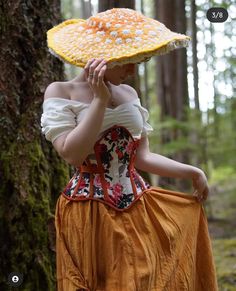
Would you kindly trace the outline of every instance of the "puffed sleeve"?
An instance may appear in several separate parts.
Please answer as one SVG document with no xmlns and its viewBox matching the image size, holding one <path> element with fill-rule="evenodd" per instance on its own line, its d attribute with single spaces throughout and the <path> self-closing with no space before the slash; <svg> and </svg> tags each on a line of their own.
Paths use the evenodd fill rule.
<svg viewBox="0 0 236 291">
<path fill-rule="evenodd" d="M 73 111 L 70 104 L 66 101 L 69 101 L 64 99 L 58 98 L 52 98 L 45 100 L 43 104 L 43 112 L 41 118 L 41 124 L 42 132 L 45 136 L 46 139 L 52 142 L 54 142 L 56 138 L 57 138 L 64 133 L 69 130 L 73 130 L 76 126 L 76 115 Z"/>
<path fill-rule="evenodd" d="M 153 127 L 148 123 L 149 115 L 149 113 L 147 109 L 142 106 L 140 105 L 142 104 L 136 104 L 136 105 L 138 108 L 141 114 L 143 121 L 143 125 L 142 129 L 141 136 L 145 136 L 149 134 L 149 133 L 153 131 Z"/>
</svg>

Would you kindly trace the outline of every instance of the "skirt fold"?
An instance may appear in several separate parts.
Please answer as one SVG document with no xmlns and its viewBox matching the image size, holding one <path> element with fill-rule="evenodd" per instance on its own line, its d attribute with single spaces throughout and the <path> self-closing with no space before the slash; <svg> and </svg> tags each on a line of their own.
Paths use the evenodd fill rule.
<svg viewBox="0 0 236 291">
<path fill-rule="evenodd" d="M 212 291 L 218 291 L 215 270 L 206 216 L 202 206 L 193 196 L 183 193 L 153 187 L 145 191 L 142 197 L 128 210 L 120 212 L 100 202 L 94 201 L 70 201 L 61 195 L 58 199 L 56 208 L 55 223 L 56 229 L 57 273 L 58 291 L 76 291 L 80 290 L 101 291 L 203 291 L 207 290 Z"/>
</svg>

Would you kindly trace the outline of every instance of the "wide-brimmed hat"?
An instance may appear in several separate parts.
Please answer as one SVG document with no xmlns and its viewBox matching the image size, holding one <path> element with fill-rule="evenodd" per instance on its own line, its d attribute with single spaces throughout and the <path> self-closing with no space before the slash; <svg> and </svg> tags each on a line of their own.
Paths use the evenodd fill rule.
<svg viewBox="0 0 236 291">
<path fill-rule="evenodd" d="M 114 8 L 90 17 L 86 20 L 82 19 L 73 19 L 67 20 L 49 30 L 47 33 L 48 46 L 51 53 L 66 62 L 80 67 L 84 67 L 88 60 L 92 58 L 102 58 L 106 60 L 108 67 L 130 63 L 136 63 L 144 61 L 152 56 L 164 54 L 174 49 L 188 46 L 190 38 L 183 34 L 172 32 L 165 25 L 134 10 L 125 8 Z"/>
</svg>

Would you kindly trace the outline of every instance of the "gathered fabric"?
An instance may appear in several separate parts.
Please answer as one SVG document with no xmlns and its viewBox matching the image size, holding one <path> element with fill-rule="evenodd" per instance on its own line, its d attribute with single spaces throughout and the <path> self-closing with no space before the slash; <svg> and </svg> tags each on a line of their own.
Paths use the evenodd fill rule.
<svg viewBox="0 0 236 291">
<path fill-rule="evenodd" d="M 58 97 L 54 97 L 45 100 L 43 104 L 43 113 L 41 117 L 41 123 L 42 131 L 45 136 L 45 138 L 53 143 L 57 138 L 69 130 L 73 130 L 77 126 L 87 113 L 90 104 L 81 102 L 76 100 L 67 99 Z M 132 134 L 133 138 L 138 139 L 142 136 L 148 135 L 153 130 L 152 126 L 148 122 L 149 114 L 148 110 L 141 105 L 139 97 L 130 101 L 119 105 L 115 108 L 106 108 L 102 125 L 99 133 L 99 137 L 108 129 L 117 124 L 126 128 Z"/>
<path fill-rule="evenodd" d="M 207 220 L 202 205 L 196 201 L 195 197 L 183 193 L 166 190 L 151 186 L 132 207 L 125 211 L 120 212 L 105 204 L 95 200 L 81 201 L 73 201 L 66 199 L 62 194 L 58 199 L 56 209 L 56 225 L 57 277 L 58 291 L 76 291 L 80 290 L 101 291 L 179 291 L 183 290 L 194 291 L 217 291 L 217 283 L 210 238 L 208 231 Z"/>
</svg>

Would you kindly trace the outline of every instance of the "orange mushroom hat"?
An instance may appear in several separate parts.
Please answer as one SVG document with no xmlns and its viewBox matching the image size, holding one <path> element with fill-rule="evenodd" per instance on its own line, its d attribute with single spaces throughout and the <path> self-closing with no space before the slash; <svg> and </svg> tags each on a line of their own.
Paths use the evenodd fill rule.
<svg viewBox="0 0 236 291">
<path fill-rule="evenodd" d="M 172 32 L 165 25 L 134 10 L 126 8 L 113 8 L 90 17 L 86 20 L 82 19 L 69 19 L 47 31 L 47 39 L 49 50 L 51 53 L 62 60 L 75 66 L 84 67 L 89 59 L 96 58 L 104 58 L 107 62 L 107 66 L 111 68 L 116 65 L 121 65 L 129 63 L 136 63 L 144 61 L 155 55 L 161 55 L 177 48 L 186 47 L 191 38 L 183 34 Z"/>
</svg>

